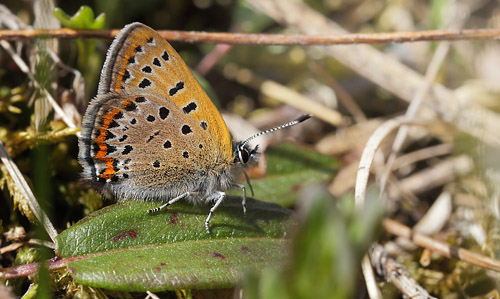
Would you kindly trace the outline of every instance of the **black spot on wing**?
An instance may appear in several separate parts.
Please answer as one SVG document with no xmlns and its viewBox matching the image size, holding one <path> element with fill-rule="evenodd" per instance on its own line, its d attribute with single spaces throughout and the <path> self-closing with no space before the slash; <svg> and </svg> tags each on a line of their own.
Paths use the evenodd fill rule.
<svg viewBox="0 0 500 299">
<path fill-rule="evenodd" d="M 107 146 L 106 151 L 106 155 L 108 155 L 116 151 L 116 146 L 113 146 L 106 144 Z"/>
<path fill-rule="evenodd" d="M 182 132 L 182 134 L 186 135 L 192 132 L 192 130 L 190 126 L 188 125 L 183 125 L 181 130 Z"/>
<path fill-rule="evenodd" d="M 126 145 L 124 148 L 123 152 L 122 150 L 122 155 L 126 155 L 130 153 L 133 149 L 134 148 L 130 145 Z"/>
<path fill-rule="evenodd" d="M 190 113 L 191 112 L 196 110 L 197 109 L 197 105 L 194 101 L 192 102 L 191 102 L 182 108 L 183 112 L 186 114 Z"/>
<path fill-rule="evenodd" d="M 136 110 L 137 109 L 137 105 L 133 102 L 130 102 L 123 108 L 127 111 L 131 112 Z"/>
<path fill-rule="evenodd" d="M 176 86 L 171 88 L 169 91 L 169 95 L 172 96 L 176 94 L 178 92 L 184 88 L 184 83 L 183 81 L 179 81 L 176 85 Z"/>
<path fill-rule="evenodd" d="M 165 51 L 164 50 L 161 56 L 164 61 L 168 61 L 169 60 L 169 56 L 167 52 Z"/>
<path fill-rule="evenodd" d="M 123 112 L 119 112 L 115 114 L 113 118 L 116 120 L 123 118 Z"/>
<path fill-rule="evenodd" d="M 119 123 L 114 120 L 112 120 L 109 124 L 108 128 L 115 128 L 120 126 Z"/>
<path fill-rule="evenodd" d="M 130 80 L 131 75 L 130 77 L 130 73 L 126 68 L 122 77 L 122 82 L 126 82 L 129 78 Z"/>
<path fill-rule="evenodd" d="M 144 89 L 152 85 L 151 81 L 147 78 L 143 78 L 141 82 L 139 83 L 138 87 Z"/>
<path fill-rule="evenodd" d="M 163 120 L 167 118 L 170 112 L 166 107 L 160 107 L 159 110 L 159 115 L 162 120 Z"/>
<path fill-rule="evenodd" d="M 158 67 L 161 67 L 162 66 L 160 60 L 156 57 L 152 60 L 152 64 Z"/>
<path fill-rule="evenodd" d="M 112 132 L 108 130 L 109 131 L 106 131 L 105 141 L 106 140 L 112 139 L 116 137 L 116 135 L 112 133 Z"/>
</svg>

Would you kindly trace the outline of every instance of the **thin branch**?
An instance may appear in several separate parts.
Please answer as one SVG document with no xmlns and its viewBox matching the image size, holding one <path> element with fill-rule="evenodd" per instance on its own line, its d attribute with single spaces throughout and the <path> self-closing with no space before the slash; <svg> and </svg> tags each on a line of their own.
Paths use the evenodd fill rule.
<svg viewBox="0 0 500 299">
<path fill-rule="evenodd" d="M 399 289 L 407 298 L 420 299 L 427 299 L 436 298 L 429 295 L 427 291 L 412 278 L 410 276 L 406 268 L 400 264 L 386 252 L 384 248 L 376 243 L 370 247 L 369 253 L 370 260 L 373 267 L 377 272 L 377 274 L 383 277 L 386 281 L 391 283 Z"/>
<path fill-rule="evenodd" d="M 5 279 L 13 279 L 27 276 L 36 273 L 40 267 L 41 263 L 37 262 L 37 263 L 24 264 L 22 265 L 5 268 L 0 269 L 0 278 Z M 66 267 L 70 262 L 84 259 L 88 256 L 79 256 L 75 257 L 72 257 L 60 259 L 52 259 L 45 262 L 48 264 L 49 271 L 57 270 Z"/>
<path fill-rule="evenodd" d="M 449 258 L 455 258 L 473 265 L 500 272 L 500 262 L 499 260 L 482 255 L 463 248 L 456 247 L 444 242 L 436 240 L 423 234 L 415 232 L 410 228 L 393 220 L 387 218 L 383 220 L 382 225 L 385 230 L 394 235 L 408 239 L 417 245 L 438 253 Z"/>
<path fill-rule="evenodd" d="M 352 44 L 367 44 L 398 43 L 422 41 L 440 41 L 496 39 L 500 39 L 500 29 L 468 29 L 464 30 L 438 30 L 403 32 L 371 33 L 343 34 L 339 35 L 322 34 L 314 35 L 290 34 L 261 34 L 227 33 L 210 32 L 163 30 L 158 30 L 161 36 L 170 41 L 178 41 L 192 43 L 214 43 L 237 44 L 266 45 L 329 45 Z M 59 29 L 33 30 L 0 30 L 0 40 L 19 40 L 39 38 L 54 38 L 63 39 L 86 38 L 97 38 L 112 39 L 119 33 L 119 29 L 107 30 L 77 30 L 66 28 Z"/>
</svg>

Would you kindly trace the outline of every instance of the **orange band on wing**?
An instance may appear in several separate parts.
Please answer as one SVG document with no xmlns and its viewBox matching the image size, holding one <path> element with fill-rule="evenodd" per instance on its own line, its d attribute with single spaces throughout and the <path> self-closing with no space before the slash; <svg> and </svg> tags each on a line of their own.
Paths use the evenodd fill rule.
<svg viewBox="0 0 500 299">
<path fill-rule="evenodd" d="M 121 111 L 117 109 L 114 109 L 102 117 L 103 122 L 102 126 L 98 129 L 99 131 L 99 136 L 93 141 L 98 145 L 99 149 L 94 158 L 102 161 L 106 164 L 107 168 L 98 176 L 104 179 L 109 179 L 114 176 L 116 172 L 115 168 L 113 164 L 115 159 L 107 156 L 108 152 L 108 144 L 105 143 L 106 138 L 110 124 L 114 121 L 114 117 Z"/>
</svg>

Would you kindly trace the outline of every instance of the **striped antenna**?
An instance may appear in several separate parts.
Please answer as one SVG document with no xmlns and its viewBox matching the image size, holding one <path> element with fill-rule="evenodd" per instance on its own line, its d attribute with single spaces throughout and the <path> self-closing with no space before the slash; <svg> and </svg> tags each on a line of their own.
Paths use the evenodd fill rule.
<svg viewBox="0 0 500 299">
<path fill-rule="evenodd" d="M 242 148 L 250 141 L 262 135 L 276 131 L 284 128 L 298 124 L 308 119 L 313 115 L 311 114 L 305 114 L 290 122 L 270 129 L 260 132 L 248 138 L 242 142 L 241 141 L 240 147 Z"/>
</svg>

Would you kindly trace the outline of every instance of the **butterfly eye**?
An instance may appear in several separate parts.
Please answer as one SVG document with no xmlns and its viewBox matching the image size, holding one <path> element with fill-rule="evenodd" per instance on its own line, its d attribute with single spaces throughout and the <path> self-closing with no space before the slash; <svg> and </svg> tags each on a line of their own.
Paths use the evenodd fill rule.
<svg viewBox="0 0 500 299">
<path fill-rule="evenodd" d="M 244 164 L 246 164 L 248 161 L 250 156 L 247 149 L 245 148 L 241 148 L 239 151 L 239 160 Z"/>
</svg>

